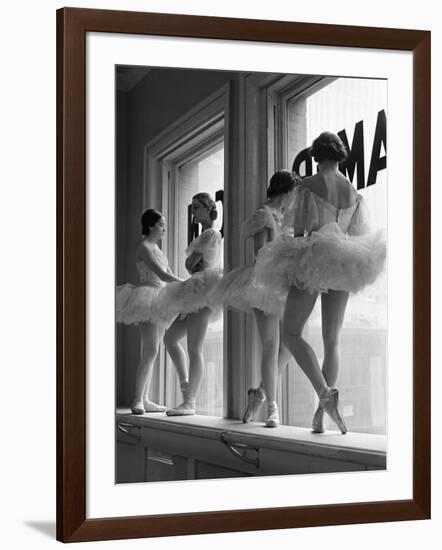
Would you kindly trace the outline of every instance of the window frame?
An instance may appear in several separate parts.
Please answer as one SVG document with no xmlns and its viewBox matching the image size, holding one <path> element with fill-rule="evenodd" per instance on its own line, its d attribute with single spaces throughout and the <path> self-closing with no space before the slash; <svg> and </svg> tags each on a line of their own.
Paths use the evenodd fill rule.
<svg viewBox="0 0 442 550">
<path fill-rule="evenodd" d="M 171 263 L 171 267 L 174 271 L 177 252 L 175 235 L 176 231 L 176 205 L 174 189 L 177 183 L 177 172 L 180 166 L 197 157 L 223 140 L 225 148 L 224 158 L 224 187 L 226 186 L 227 142 L 227 123 L 229 94 L 229 84 L 226 84 L 202 101 L 144 146 L 143 211 L 151 204 L 158 204 L 170 225 L 161 245 Z M 167 358 L 164 346 L 160 345 L 150 389 L 152 397 L 161 402 L 173 404 L 180 402 L 181 396 L 174 369 L 167 368 Z"/>
<path fill-rule="evenodd" d="M 289 157 L 288 148 L 289 138 L 288 140 L 289 127 L 288 118 L 290 106 L 299 101 L 312 95 L 336 81 L 347 77 L 331 76 L 309 76 L 303 75 L 299 80 L 288 75 L 271 85 L 268 90 L 270 107 L 268 111 L 269 118 L 273 113 L 274 121 L 268 121 L 269 127 L 274 126 L 274 142 L 272 143 L 270 133 L 268 137 L 270 151 L 273 147 L 280 153 L 275 155 L 275 163 L 279 162 L 277 170 L 283 168 L 291 169 L 294 159 Z M 295 385 L 295 371 L 296 365 L 290 365 L 286 369 L 278 383 L 277 396 L 282 421 L 288 422 L 293 426 L 294 418 L 293 405 L 290 401 L 290 389 Z M 314 394 L 314 410 L 318 402 L 316 394 Z M 356 433 L 363 435 L 370 432 L 361 431 Z M 294 359 L 289 362 L 294 364 Z"/>
</svg>

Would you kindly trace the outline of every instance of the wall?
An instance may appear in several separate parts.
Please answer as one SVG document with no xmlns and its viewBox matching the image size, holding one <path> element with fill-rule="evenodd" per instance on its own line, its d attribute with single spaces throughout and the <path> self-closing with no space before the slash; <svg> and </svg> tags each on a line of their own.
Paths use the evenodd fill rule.
<svg viewBox="0 0 442 550">
<path fill-rule="evenodd" d="M 54 538 L 55 500 L 55 9 L 64 5 L 62 1 L 46 0 L 42 2 L 6 3 L 2 12 L 5 23 L 1 37 L 2 65 L 1 109 L 2 129 L 0 136 L 2 156 L 1 172 L 2 190 L 1 241 L 2 263 L 1 277 L 2 287 L 1 345 L 3 432 L 4 450 L 1 454 L 3 526 L 0 539 L 8 549 L 31 548 L 35 550 L 61 548 Z M 277 0 L 259 3 L 235 0 L 213 3 L 196 0 L 105 0 L 75 0 L 77 6 L 116 9 L 124 9 L 344 24 L 431 29 L 433 33 L 433 150 L 437 153 L 442 146 L 439 128 L 442 121 L 442 22 L 434 0 L 422 0 L 418 3 L 404 0 L 398 10 L 398 3 L 381 0 L 355 4 L 350 0 L 334 3 L 331 11 L 329 2 L 318 0 L 314 3 Z M 158 550 L 196 550 L 252 547 L 257 550 L 303 548 L 321 548 L 345 550 L 395 547 L 410 550 L 426 545 L 426 549 L 438 549 L 442 535 L 442 450 L 440 430 L 439 388 L 442 384 L 439 350 L 435 344 L 433 358 L 434 415 L 433 446 L 433 520 L 429 521 L 200 536 L 103 543 L 107 549 L 154 548 Z M 440 225 L 435 221 L 433 256 L 434 281 L 442 280 L 442 260 L 440 248 Z M 433 292 L 433 329 L 435 342 L 442 328 L 438 313 L 442 306 L 442 289 L 435 282 Z M 436 171 L 432 204 L 442 204 L 442 191 Z M 97 548 L 97 543 L 88 543 L 84 548 Z"/>
</svg>

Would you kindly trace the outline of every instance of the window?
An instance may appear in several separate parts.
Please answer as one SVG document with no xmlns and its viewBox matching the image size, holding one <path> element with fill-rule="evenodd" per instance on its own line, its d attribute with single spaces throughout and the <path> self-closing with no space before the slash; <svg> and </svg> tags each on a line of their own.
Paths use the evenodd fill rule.
<svg viewBox="0 0 442 550">
<path fill-rule="evenodd" d="M 368 203 L 373 220 L 378 227 L 387 228 L 386 122 L 387 82 L 382 80 L 340 78 L 323 83 L 287 98 L 281 112 L 285 114 L 284 119 L 279 120 L 285 139 L 285 166 L 294 166 L 301 175 L 309 175 L 316 168 L 309 163 L 305 150 L 322 131 L 327 130 L 337 133 L 346 141 L 351 152 L 346 174 Z M 387 282 L 385 274 L 375 284 L 349 299 L 341 340 L 340 350 L 341 368 L 337 386 L 340 390 L 341 409 L 350 431 L 383 434 L 386 428 L 386 368 L 387 320 Z M 291 365 L 284 376 L 280 391 L 284 423 L 301 426 L 310 427 L 312 416 L 317 405 L 317 398 L 305 376 L 299 368 Z M 323 357 L 320 303 L 319 299 L 305 330 L 305 334 L 321 362 Z"/>
<path fill-rule="evenodd" d="M 174 237 L 176 254 L 175 259 L 176 271 L 178 275 L 185 278 L 189 276 L 184 266 L 186 257 L 185 252 L 189 241 L 188 230 L 190 220 L 189 207 L 195 194 L 199 192 L 208 192 L 213 198 L 222 196 L 224 184 L 224 146 L 222 140 L 214 146 L 179 164 L 175 168 L 175 179 L 172 189 L 175 199 L 175 220 Z M 197 401 L 197 406 L 199 414 L 223 416 L 223 317 L 222 317 L 209 325 L 203 351 L 205 363 L 205 371 Z M 220 231 L 222 224 L 222 202 L 218 199 L 217 204 L 218 216 L 214 227 Z M 175 369 L 168 359 L 168 368 Z"/>
<path fill-rule="evenodd" d="M 161 132 L 145 146 L 144 197 L 145 204 L 159 204 L 167 222 L 167 231 L 161 243 L 173 272 L 185 277 L 189 276 L 185 269 L 185 251 L 191 238 L 190 223 L 190 208 L 192 196 L 201 191 L 209 192 L 217 201 L 218 218 L 215 227 L 219 229 L 223 223 L 224 159 L 227 142 L 225 123 L 225 114 L 228 109 L 229 88 L 226 84 L 197 104 Z M 204 345 L 205 373 L 197 401 L 198 414 L 222 416 L 224 400 L 223 391 L 224 378 L 223 353 L 223 319 L 210 324 Z M 169 408 L 183 402 L 176 371 L 163 345 L 161 345 L 158 360 L 151 386 L 151 393 Z M 183 339 L 184 349 L 188 347 Z"/>
</svg>

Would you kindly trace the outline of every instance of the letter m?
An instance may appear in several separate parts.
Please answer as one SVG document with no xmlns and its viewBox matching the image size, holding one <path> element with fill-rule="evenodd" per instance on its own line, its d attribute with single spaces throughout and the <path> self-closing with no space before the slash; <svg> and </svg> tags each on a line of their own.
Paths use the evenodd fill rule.
<svg viewBox="0 0 442 550">
<path fill-rule="evenodd" d="M 338 133 L 349 153 L 347 159 L 341 163 L 340 168 L 341 172 L 348 177 L 352 183 L 356 168 L 357 184 L 357 189 L 361 189 L 365 187 L 365 175 L 364 152 L 364 137 L 363 122 L 361 119 L 355 126 L 351 149 L 349 145 L 345 129 L 339 132 Z"/>
</svg>

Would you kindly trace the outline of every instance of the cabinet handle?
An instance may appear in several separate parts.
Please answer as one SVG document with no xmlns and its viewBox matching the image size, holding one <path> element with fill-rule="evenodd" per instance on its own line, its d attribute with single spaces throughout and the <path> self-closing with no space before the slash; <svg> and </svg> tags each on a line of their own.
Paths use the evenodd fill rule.
<svg viewBox="0 0 442 550">
<path fill-rule="evenodd" d="M 138 441 L 140 440 L 140 430 L 141 430 L 140 426 L 136 426 L 132 424 L 127 423 L 117 422 L 117 429 L 129 437 Z M 137 433 L 132 433 L 132 430 L 137 430 Z"/>
<path fill-rule="evenodd" d="M 246 463 L 254 465 L 257 469 L 260 467 L 259 448 L 251 447 L 246 444 L 242 443 L 231 443 L 228 439 L 228 432 L 222 432 L 220 435 L 220 439 L 222 443 L 226 445 L 230 452 L 235 456 Z M 249 456 L 254 454 L 254 456 Z"/>
</svg>

